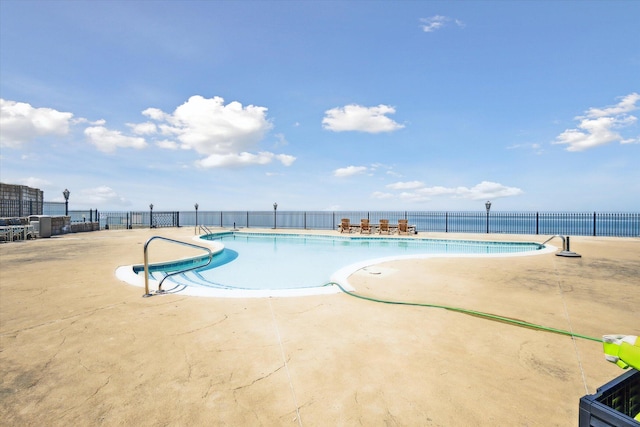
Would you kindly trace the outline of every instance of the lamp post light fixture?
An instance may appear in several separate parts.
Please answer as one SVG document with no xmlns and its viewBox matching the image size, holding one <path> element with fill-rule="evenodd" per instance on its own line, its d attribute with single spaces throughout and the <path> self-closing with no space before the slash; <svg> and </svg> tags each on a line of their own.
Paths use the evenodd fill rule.
<svg viewBox="0 0 640 427">
<path fill-rule="evenodd" d="M 274 210 L 274 229 L 278 228 L 277 227 L 277 209 L 278 205 L 277 202 L 274 202 L 273 206 Z"/>
<path fill-rule="evenodd" d="M 195 212 L 195 225 L 197 231 L 198 223 L 198 210 L 199 206 L 198 203 L 196 203 L 194 204 Z"/>
<path fill-rule="evenodd" d="M 152 203 L 149 205 L 150 211 L 150 228 L 153 228 L 153 209 L 154 205 Z"/>
<path fill-rule="evenodd" d="M 70 194 L 70 192 L 67 188 L 63 191 L 63 195 L 65 199 L 65 216 L 68 216 L 68 202 Z"/>
<path fill-rule="evenodd" d="M 488 235 L 489 231 L 489 215 L 490 209 L 492 204 L 491 201 L 487 201 L 485 204 L 486 210 L 486 232 Z"/>
</svg>

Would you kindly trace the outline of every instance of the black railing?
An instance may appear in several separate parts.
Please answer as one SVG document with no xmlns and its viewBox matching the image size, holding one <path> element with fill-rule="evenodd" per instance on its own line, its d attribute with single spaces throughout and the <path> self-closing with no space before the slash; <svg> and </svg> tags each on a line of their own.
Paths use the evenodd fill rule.
<svg viewBox="0 0 640 427">
<path fill-rule="evenodd" d="M 0 199 L 0 217 L 26 217 L 32 215 L 43 215 L 43 203 L 47 203 L 41 201 L 21 200 Z"/>
<path fill-rule="evenodd" d="M 197 225 L 227 228 L 247 228 L 336 230 L 342 218 L 348 218 L 352 224 L 358 225 L 361 219 L 368 219 L 371 224 L 377 224 L 382 219 L 388 219 L 391 224 L 397 224 L 398 220 L 405 219 L 420 232 L 525 234 L 630 237 L 640 237 L 640 213 L 586 212 L 492 212 L 480 212 L 410 211 L 197 211 Z M 196 211 L 168 211 L 164 212 L 150 211 L 125 211 L 69 210 L 68 214 L 73 222 L 99 221 L 101 229 L 120 229 L 191 226 L 196 226 Z M 45 215 L 64 215 L 65 202 L 44 202 L 43 210 Z M 23 213 L 23 215 L 6 215 L 11 216 L 27 216 L 35 213 Z"/>
<path fill-rule="evenodd" d="M 68 213 L 70 217 L 70 221 L 73 223 L 86 222 L 93 222 L 98 220 L 98 210 L 70 210 Z"/>
<path fill-rule="evenodd" d="M 410 225 L 415 225 L 418 232 L 485 233 L 554 235 L 552 234 L 630 237 L 640 237 L 640 213 L 620 213 L 540 212 L 489 212 L 459 212 L 379 211 L 205 211 L 198 211 L 198 224 L 219 227 L 305 229 L 336 230 L 342 218 L 348 218 L 352 224 L 359 224 L 361 219 L 368 219 L 373 224 L 379 223 L 381 219 L 388 219 L 391 224 L 396 224 L 401 219 L 407 219 Z M 195 211 L 179 212 L 180 226 L 195 226 Z"/>
<path fill-rule="evenodd" d="M 181 216 L 179 212 L 175 211 L 130 211 L 126 212 L 118 211 L 101 211 L 97 213 L 101 229 L 120 229 L 151 228 L 177 227 L 181 226 Z M 193 223 L 184 225 L 195 225 Z"/>
<path fill-rule="evenodd" d="M 150 213 L 151 217 L 151 221 L 150 223 L 152 228 L 180 227 L 179 212 L 174 211 L 166 212 L 159 211 Z"/>
</svg>

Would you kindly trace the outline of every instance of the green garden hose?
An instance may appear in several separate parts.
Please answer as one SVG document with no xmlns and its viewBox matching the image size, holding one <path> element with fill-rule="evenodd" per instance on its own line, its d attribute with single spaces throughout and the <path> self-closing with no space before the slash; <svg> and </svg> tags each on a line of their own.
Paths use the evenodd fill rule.
<svg viewBox="0 0 640 427">
<path fill-rule="evenodd" d="M 492 320 L 543 331 L 599 342 L 601 343 L 603 339 L 575 333 L 560 329 L 540 325 L 520 320 L 498 315 L 472 310 L 449 306 L 434 304 L 397 301 L 385 300 L 357 294 L 347 290 L 338 283 L 334 282 L 328 282 L 325 286 L 335 285 L 344 293 L 353 297 L 369 301 L 386 304 L 412 306 L 434 308 L 438 308 Z"/>
</svg>

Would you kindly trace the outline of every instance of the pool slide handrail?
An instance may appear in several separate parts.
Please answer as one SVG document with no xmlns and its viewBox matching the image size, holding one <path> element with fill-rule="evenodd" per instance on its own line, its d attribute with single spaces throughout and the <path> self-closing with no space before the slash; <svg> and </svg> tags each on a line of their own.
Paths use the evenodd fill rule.
<svg viewBox="0 0 640 427">
<path fill-rule="evenodd" d="M 145 292 L 144 297 L 149 297 L 153 295 L 149 291 L 149 273 L 148 250 L 149 245 L 153 240 L 158 239 L 198 249 L 201 249 L 207 252 L 208 261 L 202 265 L 198 265 L 168 273 L 165 275 L 159 283 L 156 293 L 159 294 L 166 292 L 161 289 L 164 280 L 171 276 L 204 267 L 211 263 L 213 256 L 213 252 L 207 247 L 181 241 L 160 236 L 154 236 L 147 240 L 144 246 L 144 270 Z"/>
</svg>

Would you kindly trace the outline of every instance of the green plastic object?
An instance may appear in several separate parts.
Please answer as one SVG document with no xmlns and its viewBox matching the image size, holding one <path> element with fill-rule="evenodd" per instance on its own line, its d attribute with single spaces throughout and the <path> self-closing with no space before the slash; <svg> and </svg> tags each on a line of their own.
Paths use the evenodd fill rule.
<svg viewBox="0 0 640 427">
<path fill-rule="evenodd" d="M 640 339 L 638 336 L 626 335 L 603 335 L 603 346 L 606 360 L 616 364 L 624 370 L 630 366 L 640 371 Z"/>
</svg>

